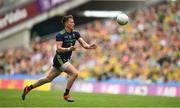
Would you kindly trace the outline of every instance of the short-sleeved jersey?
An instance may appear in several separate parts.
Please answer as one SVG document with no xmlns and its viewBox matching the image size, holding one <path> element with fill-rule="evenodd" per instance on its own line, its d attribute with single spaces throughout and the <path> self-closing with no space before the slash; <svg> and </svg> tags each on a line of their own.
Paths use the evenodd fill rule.
<svg viewBox="0 0 180 108">
<path fill-rule="evenodd" d="M 75 30 L 71 31 L 73 32 L 68 32 L 64 29 L 62 30 L 58 33 L 57 33 L 56 37 L 56 41 L 62 41 L 63 42 L 62 46 L 63 48 L 67 48 L 71 46 L 75 45 L 77 39 L 78 40 L 80 37 L 80 33 Z M 66 60 L 66 61 L 70 59 L 71 57 L 72 51 L 61 53 L 63 52 L 58 52 L 57 50 L 57 52 L 61 57 L 61 58 Z"/>
</svg>

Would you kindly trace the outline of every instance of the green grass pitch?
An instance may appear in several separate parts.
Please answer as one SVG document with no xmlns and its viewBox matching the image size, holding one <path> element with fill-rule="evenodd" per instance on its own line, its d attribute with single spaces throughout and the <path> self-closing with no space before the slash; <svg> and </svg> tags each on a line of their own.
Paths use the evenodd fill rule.
<svg viewBox="0 0 180 108">
<path fill-rule="evenodd" d="M 72 92 L 72 96 L 74 97 L 75 101 L 76 102 L 71 103 L 64 101 L 62 97 L 63 93 L 62 91 L 31 91 L 26 98 L 25 102 L 21 100 L 21 92 L 23 91 L 17 90 L 0 90 L 0 107 L 108 107 L 106 108 L 115 107 L 169 107 L 180 107 L 180 97 L 171 97 L 151 96 L 144 96 L 130 95 L 110 94 L 104 94 L 90 93 L 86 93 Z"/>
</svg>

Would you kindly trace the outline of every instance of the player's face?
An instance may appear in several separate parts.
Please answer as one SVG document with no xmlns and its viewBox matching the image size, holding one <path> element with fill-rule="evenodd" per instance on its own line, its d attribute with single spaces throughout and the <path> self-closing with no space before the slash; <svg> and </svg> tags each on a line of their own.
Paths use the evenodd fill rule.
<svg viewBox="0 0 180 108">
<path fill-rule="evenodd" d="M 71 30 L 74 28 L 75 24 L 73 18 L 69 18 L 66 24 L 66 27 Z"/>
</svg>

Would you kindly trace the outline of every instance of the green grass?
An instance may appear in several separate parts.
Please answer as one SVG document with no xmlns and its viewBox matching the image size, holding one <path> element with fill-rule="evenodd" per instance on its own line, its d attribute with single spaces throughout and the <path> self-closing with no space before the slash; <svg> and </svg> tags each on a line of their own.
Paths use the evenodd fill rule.
<svg viewBox="0 0 180 108">
<path fill-rule="evenodd" d="M 146 96 L 128 95 L 124 95 L 106 94 L 86 93 L 81 93 L 73 92 L 72 94 L 73 98 L 74 96 L 75 102 L 71 103 L 64 101 L 62 97 L 63 92 L 61 91 L 31 91 L 27 96 L 25 101 L 22 101 L 20 96 L 22 91 L 16 90 L 0 90 L 0 107 L 109 107 L 136 107 L 180 107 L 180 98 L 174 97 L 170 97 L 150 96 Z"/>
</svg>

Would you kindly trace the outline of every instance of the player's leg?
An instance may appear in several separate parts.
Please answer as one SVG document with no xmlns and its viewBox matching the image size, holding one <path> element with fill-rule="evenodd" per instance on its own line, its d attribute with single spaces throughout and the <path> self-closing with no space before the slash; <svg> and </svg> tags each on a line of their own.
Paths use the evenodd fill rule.
<svg viewBox="0 0 180 108">
<path fill-rule="evenodd" d="M 23 91 L 22 98 L 24 101 L 25 99 L 25 97 L 29 91 L 44 84 L 50 82 L 62 72 L 57 71 L 53 66 L 48 72 L 48 74 L 43 78 L 39 80 L 33 84 L 29 86 L 26 86 Z"/>
<path fill-rule="evenodd" d="M 46 77 L 41 79 L 36 82 L 37 83 L 32 84 L 32 88 L 35 88 L 40 86 L 46 83 L 50 82 L 56 77 L 59 75 L 60 75 L 61 72 L 57 71 L 56 69 L 52 67 L 49 71 Z"/>
<path fill-rule="evenodd" d="M 78 76 L 78 70 L 70 63 L 68 62 L 64 65 L 62 66 L 65 66 L 66 70 L 65 68 L 67 75 L 68 73 L 69 77 L 66 88 L 64 95 L 64 99 L 68 101 L 69 102 L 74 102 L 74 101 L 69 95 L 70 90 L 74 82 Z"/>
</svg>

